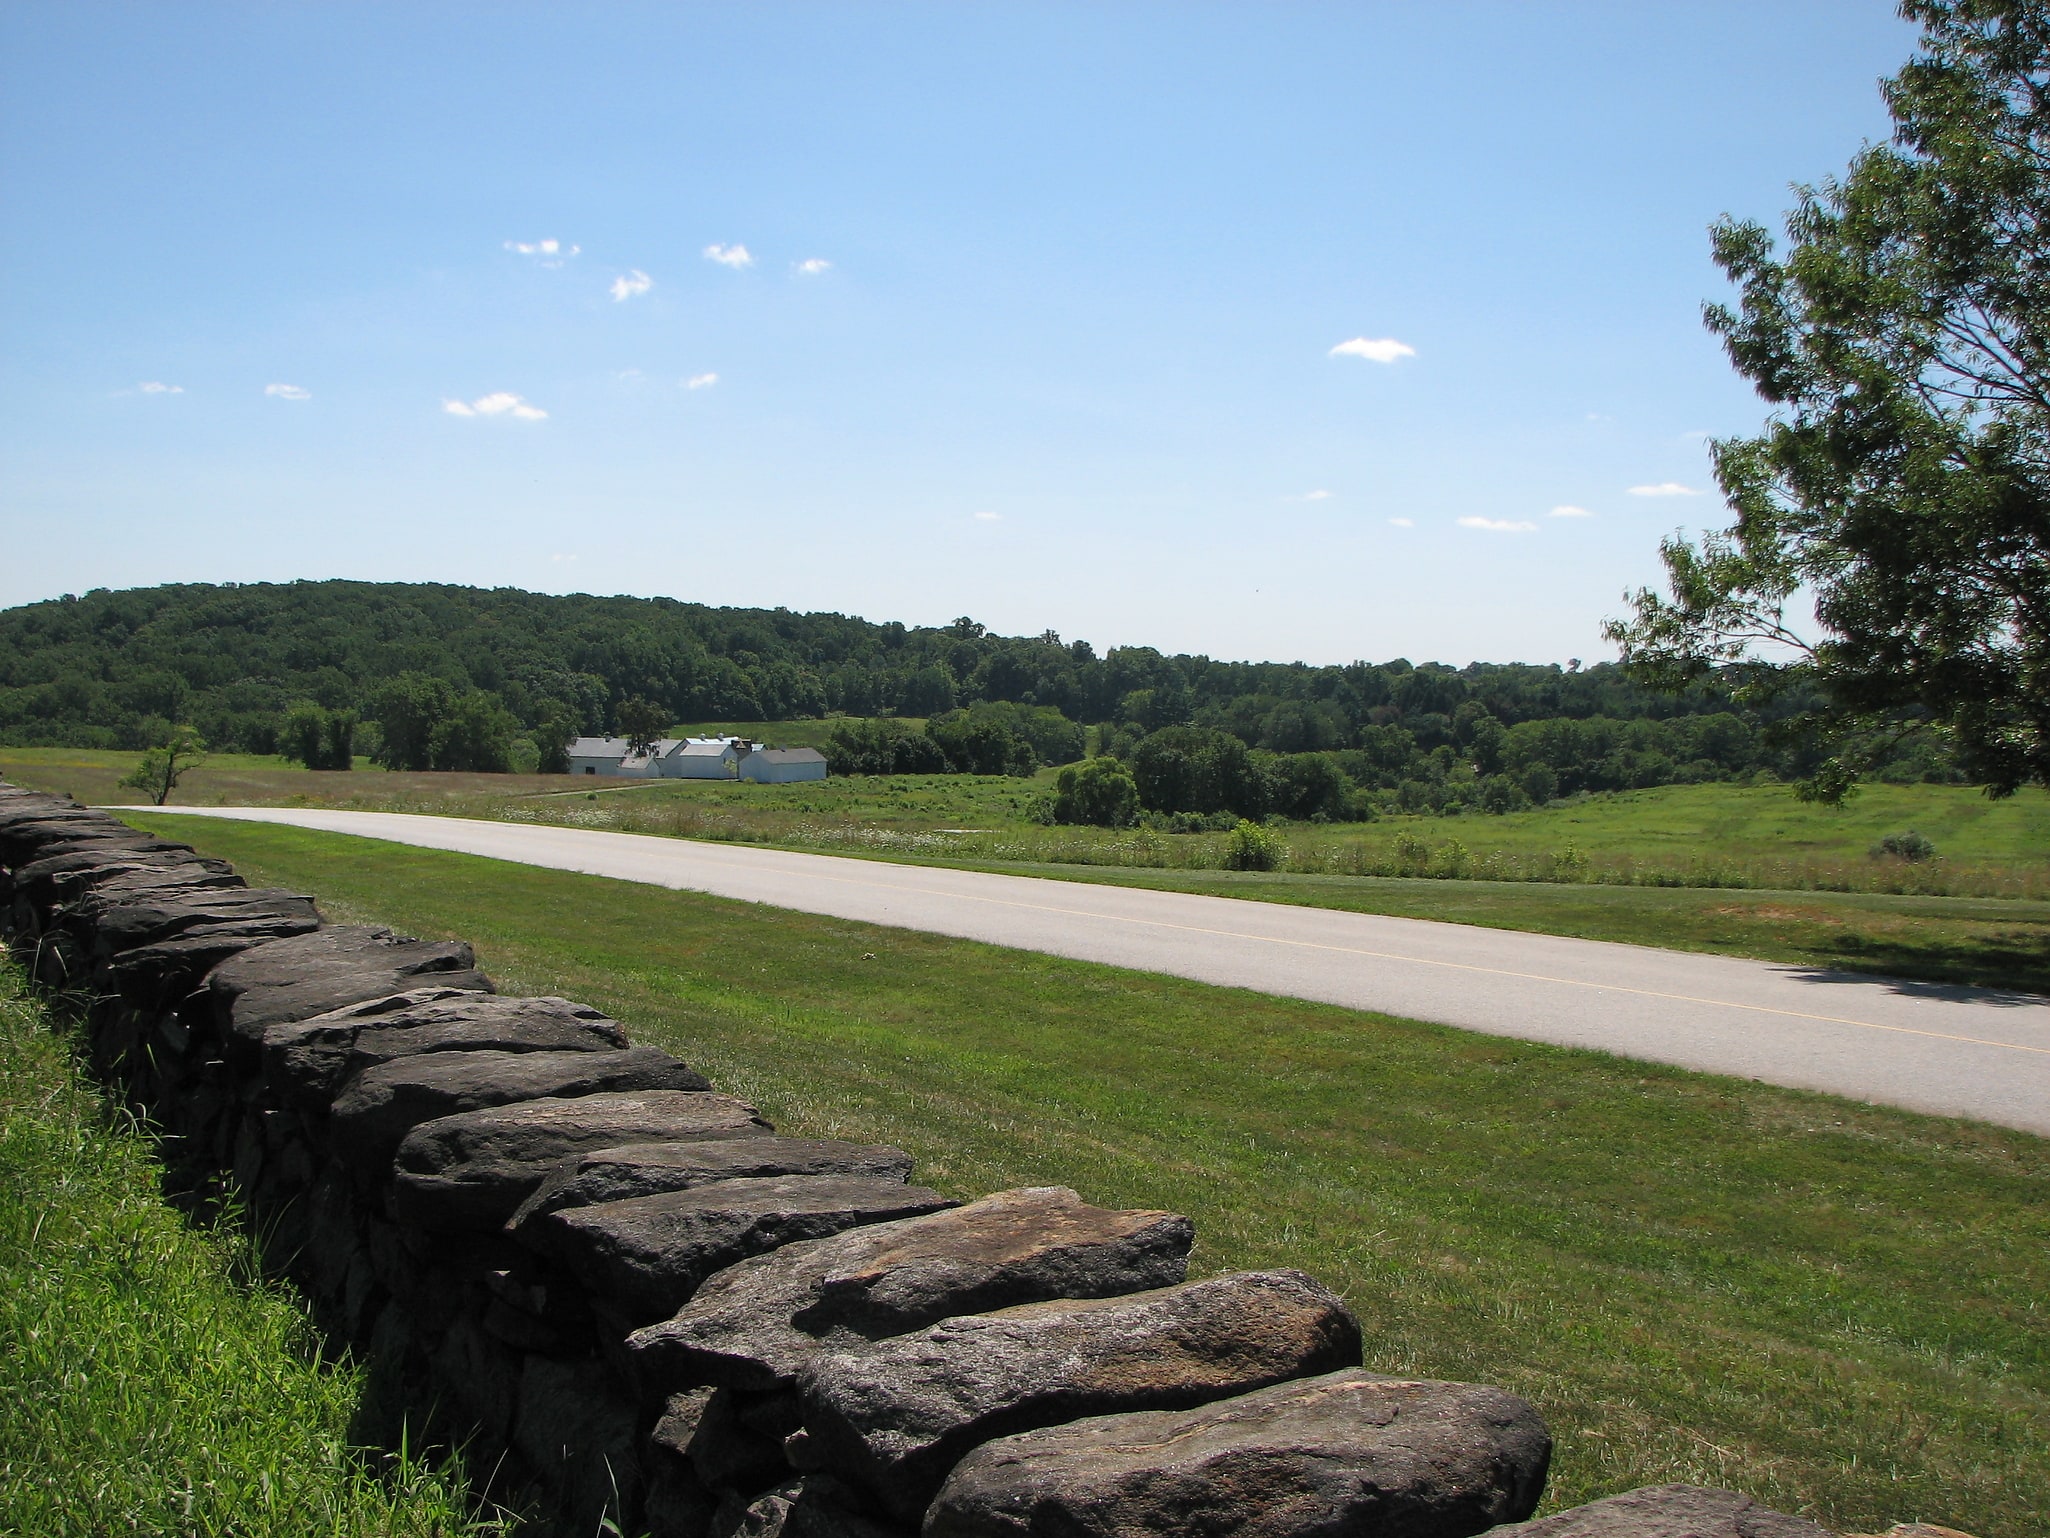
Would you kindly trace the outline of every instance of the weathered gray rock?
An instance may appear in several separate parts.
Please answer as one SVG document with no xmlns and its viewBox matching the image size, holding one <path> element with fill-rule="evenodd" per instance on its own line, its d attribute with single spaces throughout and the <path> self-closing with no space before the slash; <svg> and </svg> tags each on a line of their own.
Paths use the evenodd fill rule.
<svg viewBox="0 0 2050 1538">
<path fill-rule="evenodd" d="M 759 1391 L 789 1383 L 819 1353 L 908 1333 L 948 1317 L 1058 1298 L 1104 1297 L 1168 1287 L 1183 1280 L 1194 1227 L 1180 1215 L 1154 1211 L 1117 1211 L 1088 1206 L 1071 1189 L 1050 1187 L 1000 1192 L 958 1208 L 797 1244 L 743 1262 L 712 1276 L 672 1319 L 635 1332 L 626 1343 L 644 1383 L 708 1382 Z"/>
<path fill-rule="evenodd" d="M 785 1481 L 760 1495 L 725 1521 L 714 1524 L 712 1538 L 909 1538 L 912 1529 L 889 1525 L 850 1504 L 850 1491 L 829 1476 L 811 1475 Z"/>
<path fill-rule="evenodd" d="M 549 1213 L 521 1227 L 520 1242 L 568 1267 L 612 1316 L 635 1326 L 672 1315 L 711 1273 L 752 1255 L 862 1225 L 931 1212 L 954 1204 L 936 1192 L 887 1179 L 857 1176 L 784 1176 L 723 1181 L 665 1194 Z"/>
<path fill-rule="evenodd" d="M 401 1057 L 449 1051 L 614 1051 L 627 1046 L 624 1028 L 597 1010 L 558 998 L 513 998 L 433 986 L 352 1004 L 307 1019 L 270 1025 L 263 1035 L 265 1080 L 289 1103 L 325 1110 L 350 1073 Z"/>
<path fill-rule="evenodd" d="M 321 921 L 311 897 L 285 891 L 255 889 L 192 891 L 174 887 L 158 894 L 134 892 L 118 900 L 94 901 L 91 897 L 63 922 L 88 926 L 95 956 L 111 957 L 137 946 L 158 943 L 181 936 L 224 932 L 271 933 L 283 938 L 316 931 Z"/>
<path fill-rule="evenodd" d="M 901 1181 L 907 1179 L 914 1160 L 900 1149 L 832 1140 L 751 1136 L 739 1140 L 633 1144 L 580 1155 L 555 1168 L 509 1220 L 512 1230 L 551 1212 L 686 1189 L 722 1180 L 790 1175 L 857 1175 Z"/>
<path fill-rule="evenodd" d="M 600 1523 L 609 1517 L 619 1531 L 632 1531 L 644 1483 L 635 1407 L 596 1361 L 528 1356 L 522 1369 L 512 1440 L 532 1470 L 552 1489 L 570 1530 L 586 1533 L 601 1532 Z"/>
<path fill-rule="evenodd" d="M 605 1092 L 708 1089 L 708 1081 L 667 1053 L 653 1048 L 628 1048 L 604 1052 L 559 1052 L 456 1051 L 396 1059 L 365 1068 L 348 1079 L 331 1106 L 331 1141 L 338 1154 L 360 1172 L 382 1174 L 407 1134 L 418 1124 L 480 1108 L 549 1097 L 574 1097 Z"/>
<path fill-rule="evenodd" d="M 277 1023 L 310 1018 L 351 1003 L 393 995 L 426 983 L 484 993 L 495 992 L 490 981 L 474 969 L 474 954 L 466 941 L 419 941 L 376 926 L 336 926 L 250 950 L 219 966 L 207 981 L 217 1023 L 231 1047 L 247 1062 L 259 1058 L 266 1028 Z"/>
<path fill-rule="evenodd" d="M 594 1094 L 571 1099 L 545 1098 L 445 1117 L 415 1127 L 398 1148 L 389 1205 L 396 1221 L 430 1229 L 497 1230 L 546 1176 L 565 1159 L 587 1151 L 648 1142 L 686 1142 L 770 1137 L 775 1131 L 752 1106 L 735 1098 L 714 1093 L 665 1091 L 639 1094 Z"/>
<path fill-rule="evenodd" d="M 1492 1530 L 1488 1538 L 1832 1538 L 1830 1532 L 1809 1520 L 1762 1507 L 1749 1497 L 1723 1489 L 1677 1484 L 1641 1488 L 1537 1520 Z"/>
<path fill-rule="evenodd" d="M 1494 1387 L 1384 1377 L 1353 1369 L 1286 1383 L 1193 1409 L 1103 1416 L 990 1441 L 966 1454 L 924 1516 L 924 1538 L 1009 1538 L 1050 1533 L 1096 1538 L 1200 1532 L 1251 1538 L 1386 1532 L 1410 1538 L 1460 1538 L 1529 1516 L 1542 1492 L 1550 1454 L 1550 1436 L 1528 1402 Z"/>
<path fill-rule="evenodd" d="M 1292 1379 L 1359 1365 L 1361 1345 L 1358 1324 L 1339 1297 L 1298 1271 L 1234 1274 L 1120 1298 L 1036 1304 L 942 1321 L 922 1331 L 814 1359 L 799 1378 L 807 1434 L 802 1465 L 845 1475 L 875 1494 L 901 1521 L 918 1518 L 962 1454 L 984 1441 L 1079 1418 L 1138 1410 L 1188 1408 Z"/>
</svg>

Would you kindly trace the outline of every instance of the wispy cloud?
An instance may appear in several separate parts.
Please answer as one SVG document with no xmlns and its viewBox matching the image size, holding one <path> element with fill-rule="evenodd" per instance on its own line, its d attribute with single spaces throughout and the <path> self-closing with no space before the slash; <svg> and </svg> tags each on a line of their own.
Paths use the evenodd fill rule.
<svg viewBox="0 0 2050 1538">
<path fill-rule="evenodd" d="M 704 248 L 703 255 L 707 260 L 738 270 L 752 266 L 754 260 L 744 244 L 735 243 L 731 245 L 712 244 Z"/>
<path fill-rule="evenodd" d="M 614 301 L 619 302 L 647 294 L 654 286 L 653 281 L 644 271 L 633 269 L 615 278 L 610 286 L 609 291 Z"/>
<path fill-rule="evenodd" d="M 1329 490 L 1319 488 L 1302 494 L 1300 500 L 1307 502 L 1318 502 L 1331 499 L 1335 494 Z"/>
<path fill-rule="evenodd" d="M 823 274 L 832 268 L 833 264 L 830 260 L 814 257 L 793 264 L 794 271 L 800 275 L 813 276 Z"/>
<path fill-rule="evenodd" d="M 298 385 L 272 382 L 266 385 L 263 393 L 268 397 L 275 397 L 293 401 L 303 401 L 310 398 L 310 391 Z"/>
<path fill-rule="evenodd" d="M 567 259 L 580 255 L 580 246 L 573 244 L 566 245 L 553 237 L 530 242 L 508 240 L 502 243 L 505 250 L 535 258 L 540 266 L 559 269 Z"/>
<path fill-rule="evenodd" d="M 1389 525 L 1400 528 L 1414 528 L 1414 519 L 1398 516 L 1387 519 Z"/>
<path fill-rule="evenodd" d="M 544 419 L 549 415 L 546 411 L 525 401 L 523 397 L 510 392 L 493 392 L 468 403 L 458 399 L 445 399 L 442 406 L 446 413 L 465 418 L 507 416 L 520 420 L 535 421 Z"/>
<path fill-rule="evenodd" d="M 1331 347 L 1329 357 L 1356 357 L 1383 364 L 1391 364 L 1403 358 L 1417 356 L 1414 348 L 1396 339 L 1357 337 Z"/>
<path fill-rule="evenodd" d="M 1002 515 L 994 511 L 977 511 L 972 515 L 977 521 L 990 522 L 1002 521 Z"/>
<path fill-rule="evenodd" d="M 165 394 L 185 394 L 183 387 L 159 381 L 152 380 L 142 382 L 136 387 L 141 393 L 154 395 Z"/>
<path fill-rule="evenodd" d="M 718 384 L 720 376 L 715 372 L 706 372 L 689 377 L 682 381 L 683 387 L 689 390 L 697 390 L 711 387 Z"/>
<path fill-rule="evenodd" d="M 560 564 L 575 563 L 579 558 L 578 554 L 571 553 L 553 553 L 548 558 L 551 563 Z"/>
<path fill-rule="evenodd" d="M 1555 518 L 1586 518 L 1595 516 L 1591 510 L 1576 505 L 1564 504 L 1552 508 L 1548 516 Z"/>
<path fill-rule="evenodd" d="M 1648 497 L 1692 496 L 1701 494 L 1699 490 L 1676 482 L 1669 481 L 1658 483 L 1637 485 L 1627 488 L 1628 494 L 1635 496 Z"/>
<path fill-rule="evenodd" d="M 1500 533 L 1519 533 L 1536 531 L 1537 525 L 1528 521 L 1486 518 L 1477 516 L 1467 516 L 1457 519 L 1458 526 Z"/>
</svg>

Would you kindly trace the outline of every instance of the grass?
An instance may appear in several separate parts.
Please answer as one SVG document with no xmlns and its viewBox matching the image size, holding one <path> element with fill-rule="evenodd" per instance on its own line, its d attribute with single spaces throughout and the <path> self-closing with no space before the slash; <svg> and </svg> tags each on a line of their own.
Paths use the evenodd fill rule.
<svg viewBox="0 0 2050 1538">
<path fill-rule="evenodd" d="M 287 1291 L 259 1279 L 249 1239 L 232 1225 L 195 1229 L 161 1200 L 146 1138 L 115 1119 L 72 1063 L 63 1036 L 24 993 L 18 968 L 0 963 L 0 1532 L 55 1538 L 104 1538 L 108 1534 L 364 1535 L 483 1535 L 500 1527 L 471 1518 L 461 1483 L 406 1456 L 375 1453 L 353 1445 L 350 1426 L 361 1405 L 364 1375 L 350 1364 L 325 1361 L 302 1307 Z"/>
<path fill-rule="evenodd" d="M 1362 1317 L 1375 1368 L 1502 1383 L 1534 1399 L 1559 1439 L 1548 1510 L 1647 1483 L 1681 1479 L 1730 1486 L 1852 1532 L 1919 1517 L 1994 1538 L 2038 1536 L 2050 1478 L 2050 1144 L 2020 1133 L 1284 999 L 646 887 L 285 828 L 137 815 L 135 821 L 233 859 L 250 879 L 318 892 L 331 917 L 374 918 L 427 935 L 466 936 L 509 989 L 574 995 L 609 1009 L 798 1133 L 894 1141 L 918 1156 L 921 1179 L 960 1196 L 1026 1183 L 1070 1183 L 1096 1202 L 1178 1208 L 1198 1221 L 1197 1269 L 1301 1265 L 1342 1290 Z"/>
<path fill-rule="evenodd" d="M 2050 992 L 2050 793 L 2035 789 L 1998 803 L 1964 787 L 1871 786 L 1842 813 L 1801 804 L 1782 786 L 1680 786 L 1592 797 L 1506 817 L 1402 818 L 1366 825 L 1285 827 L 1285 868 L 1272 874 L 1224 870 L 1224 836 L 1039 827 L 1026 816 L 1046 782 L 964 776 L 849 777 L 801 785 L 615 781 L 596 786 L 561 777 L 280 771 L 252 759 L 198 770 L 176 798 L 198 804 L 285 804 L 428 812 L 741 842 L 1130 885 L 1152 886 L 1724 954 L 1960 984 Z M 134 795 L 112 788 L 134 755 L 0 748 L 0 772 L 24 784 L 118 802 Z M 1911 827 L 1934 840 L 1940 857 L 1915 864 L 1869 854 L 1882 836 Z"/>
</svg>

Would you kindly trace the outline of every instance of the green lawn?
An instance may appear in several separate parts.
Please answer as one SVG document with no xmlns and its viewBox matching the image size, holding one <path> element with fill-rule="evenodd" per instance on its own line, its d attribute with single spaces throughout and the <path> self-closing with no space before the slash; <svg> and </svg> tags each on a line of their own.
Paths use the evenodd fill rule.
<svg viewBox="0 0 2050 1538">
<path fill-rule="evenodd" d="M 1363 1317 L 1374 1367 L 1504 1383 L 1538 1403 L 1560 1443 L 1547 1510 L 1644 1483 L 1681 1479 L 1733 1486 L 1851 1532 L 1921 1517 L 1990 1538 L 2034 1538 L 2050 1497 L 2050 1144 L 2019 1133 L 1338 1009 L 703 897 L 297 830 L 140 815 L 133 820 L 233 859 L 250 879 L 317 892 L 331 918 L 377 918 L 422 934 L 471 937 L 491 972 L 513 991 L 565 993 L 604 1006 L 798 1133 L 896 1141 L 919 1156 L 921 1178 L 961 1197 L 1021 1183 L 1066 1182 L 1098 1202 L 1176 1207 L 1199 1223 L 1198 1270 L 1300 1264 L 1340 1288 Z"/>
<path fill-rule="evenodd" d="M 298 1302 L 283 1289 L 256 1281 L 247 1239 L 232 1230 L 190 1227 L 161 1199 L 146 1140 L 116 1120 L 72 1064 L 63 1038 L 23 991 L 19 969 L 0 962 L 0 1532 L 46 1538 L 104 1538 L 113 1534 L 234 1534 L 241 1538 L 302 1538 L 306 1535 L 483 1535 L 503 1528 L 469 1516 L 463 1486 L 417 1462 L 352 1446 L 352 1422 L 362 1408 L 363 1374 L 353 1367 L 319 1360 L 317 1342 Z"/>
</svg>

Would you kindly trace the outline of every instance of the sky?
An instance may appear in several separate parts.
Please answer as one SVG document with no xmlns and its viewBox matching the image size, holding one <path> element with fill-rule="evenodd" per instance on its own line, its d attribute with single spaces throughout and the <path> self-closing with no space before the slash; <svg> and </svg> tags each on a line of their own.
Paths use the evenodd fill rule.
<svg viewBox="0 0 2050 1538">
<path fill-rule="evenodd" d="M 966 613 L 997 631 L 1268 660 L 1601 661 L 1625 591 L 1658 580 L 1662 536 L 1725 524 L 1705 442 L 1758 430 L 1768 412 L 1701 325 L 1701 303 L 1727 296 L 1706 232 L 1723 213 L 1779 225 L 1797 183 L 1821 181 L 1890 129 L 1877 84 L 1912 54 L 1915 33 L 1887 5 L 1833 0 L 1690 3 L 772 3 L 109 3 L 0 0 L 0 607 L 106 586 L 351 577 L 673 597 L 939 624 Z"/>
</svg>

